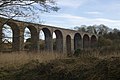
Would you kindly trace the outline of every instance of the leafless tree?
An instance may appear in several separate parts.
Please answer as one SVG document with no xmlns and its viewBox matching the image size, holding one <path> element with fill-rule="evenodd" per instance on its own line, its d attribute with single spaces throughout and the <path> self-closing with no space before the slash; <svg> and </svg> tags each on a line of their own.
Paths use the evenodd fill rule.
<svg viewBox="0 0 120 80">
<path fill-rule="evenodd" d="M 47 12 L 54 11 L 58 11 L 59 9 L 56 5 L 55 1 L 53 0 L 0 0 L 0 16 L 7 17 L 7 18 L 20 17 L 27 17 L 37 14 L 39 12 Z"/>
<path fill-rule="evenodd" d="M 35 18 L 40 19 L 39 16 L 36 15 L 41 13 L 45 12 L 56 11 L 60 10 L 59 9 L 56 4 L 56 1 L 54 0 L 0 0 L 0 17 L 4 17 L 9 19 L 8 20 L 4 22 L 1 26 L 5 26 L 3 25 L 6 24 L 9 20 L 18 17 L 16 18 L 22 17 L 22 20 L 25 16 L 25 18 L 29 18 L 29 21 L 31 18 L 32 23 L 35 17 L 36 16 L 38 16 Z M 4 27 L 4 29 L 9 29 L 6 27 Z M 4 34 L 3 35 L 4 37 Z"/>
</svg>

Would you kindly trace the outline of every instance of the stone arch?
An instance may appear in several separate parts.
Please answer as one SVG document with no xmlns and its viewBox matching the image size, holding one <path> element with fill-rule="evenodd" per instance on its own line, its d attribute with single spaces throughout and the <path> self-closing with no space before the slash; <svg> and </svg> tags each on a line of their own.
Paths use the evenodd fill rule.
<svg viewBox="0 0 120 80">
<path fill-rule="evenodd" d="M 7 25 L 11 28 L 12 32 L 12 51 L 19 51 L 20 47 L 20 30 L 17 24 L 13 22 L 8 22 L 2 26 L 1 29 L 2 31 L 3 26 L 6 25 Z M 1 35 L 2 37 L 2 34 Z"/>
<path fill-rule="evenodd" d="M 71 54 L 71 37 L 72 36 L 68 35 L 66 37 L 66 48 L 68 55 Z"/>
<path fill-rule="evenodd" d="M 74 50 L 81 49 L 82 47 L 82 39 L 80 33 L 76 33 L 74 36 Z"/>
<path fill-rule="evenodd" d="M 45 38 L 45 50 L 50 51 L 52 51 L 52 35 L 49 29 L 48 28 L 47 28 L 40 29 L 43 31 Z"/>
<path fill-rule="evenodd" d="M 25 27 L 24 32 L 24 42 L 29 42 L 29 41 L 31 38 L 31 32 L 29 28 Z"/>
<path fill-rule="evenodd" d="M 25 32 L 25 28 L 28 28 L 30 32 L 31 36 L 30 40 L 29 38 L 30 45 L 29 50 L 37 50 L 38 44 L 37 46 L 38 37 L 37 28 L 36 30 L 35 26 L 29 25 L 30 26 L 26 26 L 24 29 L 24 33 Z"/>
<path fill-rule="evenodd" d="M 56 36 L 55 44 L 56 42 L 55 47 L 55 51 L 59 52 L 60 53 L 64 52 L 63 51 L 63 35 L 61 31 L 60 30 L 56 30 L 54 31 Z"/>
<path fill-rule="evenodd" d="M 9 41 L 12 45 L 13 39 L 13 31 L 11 27 L 9 25 L 5 24 L 4 24 L 2 28 L 2 40 L 3 44 L 5 41 L 5 43 L 9 43 Z M 7 41 L 8 42 L 6 42 L 6 41 Z"/>
<path fill-rule="evenodd" d="M 88 35 L 89 34 L 84 34 L 83 39 L 83 48 L 85 49 L 90 47 L 90 39 Z"/>
<path fill-rule="evenodd" d="M 91 43 L 91 48 L 95 48 L 97 45 L 97 39 L 95 35 L 92 35 L 91 37 L 91 41 L 90 45 Z"/>
</svg>

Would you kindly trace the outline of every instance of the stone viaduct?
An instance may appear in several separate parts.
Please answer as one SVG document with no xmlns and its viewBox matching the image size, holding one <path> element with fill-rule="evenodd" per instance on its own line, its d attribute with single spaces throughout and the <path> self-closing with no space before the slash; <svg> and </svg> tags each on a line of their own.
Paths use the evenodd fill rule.
<svg viewBox="0 0 120 80">
<path fill-rule="evenodd" d="M 56 51 L 62 53 L 72 53 L 77 49 L 87 49 L 94 48 L 96 46 L 97 40 L 98 39 L 97 35 L 88 33 L 81 32 L 73 30 L 61 28 L 45 25 L 37 24 L 26 22 L 14 20 L 13 19 L 9 20 L 4 18 L 0 18 L 0 43 L 2 43 L 2 31 L 3 25 L 4 23 L 10 26 L 13 32 L 13 36 L 12 49 L 14 51 L 20 51 L 24 50 L 24 32 L 26 27 L 30 30 L 31 34 L 31 40 L 32 46 L 31 50 L 37 50 L 35 51 L 39 50 L 40 47 L 38 46 L 39 44 L 39 34 L 41 30 L 44 32 L 45 36 L 45 51 L 49 51 L 51 52 L 55 51 L 53 49 L 53 31 L 56 35 Z"/>
</svg>

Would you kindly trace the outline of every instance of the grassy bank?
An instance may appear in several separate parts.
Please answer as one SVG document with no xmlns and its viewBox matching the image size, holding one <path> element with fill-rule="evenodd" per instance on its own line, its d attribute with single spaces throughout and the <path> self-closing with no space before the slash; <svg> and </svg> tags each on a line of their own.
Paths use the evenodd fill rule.
<svg viewBox="0 0 120 80">
<path fill-rule="evenodd" d="M 9 66 L 7 67 L 1 67 L 0 70 L 0 80 L 119 80 L 120 78 L 120 54 L 116 54 L 116 53 L 108 55 L 102 55 L 95 53 L 97 54 L 91 54 L 85 53 L 87 54 L 81 54 L 80 57 L 68 57 L 58 54 L 48 54 L 44 56 L 46 57 L 41 56 L 41 54 L 4 54 L 0 55 L 1 60 L 0 61 L 3 65 L 4 66 Z M 5 65 L 4 62 L 8 62 L 18 66 L 17 67 L 13 66 L 10 64 Z M 4 56 L 7 55 L 10 57 L 10 61 L 6 56 L 6 59 Z M 8 55 L 10 55 L 12 56 L 14 60 L 12 60 L 10 56 Z M 5 58 L 2 58 L 2 56 L 4 57 Z M 12 61 L 14 61 L 16 62 L 11 62 Z M 48 57 L 45 56 L 49 55 L 48 56 Z M 6 60 L 8 61 L 3 61 Z M 53 55 L 53 59 L 52 57 Z M 44 58 L 41 58 L 42 57 Z"/>
<path fill-rule="evenodd" d="M 25 52 L 15 52 L 11 53 L 0 53 L 0 68 L 5 67 L 3 68 L 15 67 L 13 68 L 18 67 L 27 63 L 33 60 L 38 60 L 40 63 L 45 62 L 49 62 L 50 60 L 61 59 L 66 57 L 66 55 L 64 54 L 55 53 L 43 52 L 39 53 L 33 52 L 30 53 L 29 51 L 29 53 Z"/>
</svg>

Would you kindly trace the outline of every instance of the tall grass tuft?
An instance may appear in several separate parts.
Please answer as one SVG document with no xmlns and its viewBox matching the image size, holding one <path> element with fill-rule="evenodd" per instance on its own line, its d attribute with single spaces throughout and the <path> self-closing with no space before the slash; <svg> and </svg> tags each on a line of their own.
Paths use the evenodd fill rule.
<svg viewBox="0 0 120 80">
<path fill-rule="evenodd" d="M 66 57 L 66 55 L 64 54 L 56 53 L 42 52 L 38 53 L 34 52 L 29 53 L 31 52 L 28 53 L 26 52 L 15 52 L 11 53 L 0 53 L 0 68 L 4 67 L 5 69 L 5 67 L 8 68 L 12 67 L 16 68 L 27 63 L 32 60 L 37 60 L 42 63 L 43 62 L 48 62 L 55 59 L 62 59 Z"/>
</svg>

